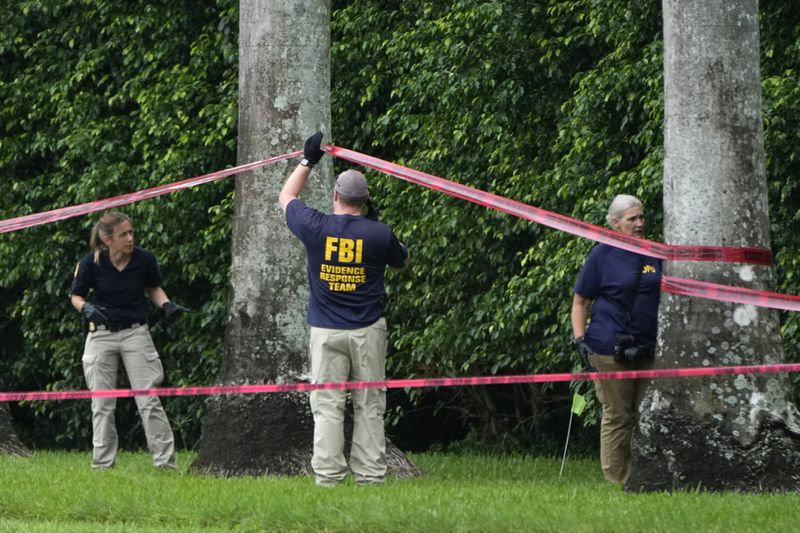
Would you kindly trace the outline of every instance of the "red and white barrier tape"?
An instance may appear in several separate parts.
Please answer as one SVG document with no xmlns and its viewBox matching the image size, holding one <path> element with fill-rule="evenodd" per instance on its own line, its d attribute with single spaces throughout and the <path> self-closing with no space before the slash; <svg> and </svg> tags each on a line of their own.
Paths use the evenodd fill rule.
<svg viewBox="0 0 800 533">
<path fill-rule="evenodd" d="M 730 286 L 663 275 L 661 289 L 666 292 L 721 301 L 759 306 L 791 311 L 800 311 L 800 297 L 797 296 Z"/>
<path fill-rule="evenodd" d="M 333 155 L 417 184 L 463 199 L 580 236 L 647 255 L 669 259 L 740 262 L 771 264 L 770 251 L 748 248 L 689 246 L 675 246 L 627 236 L 614 231 L 521 203 L 360 153 L 328 144 L 325 149 Z M 294 157 L 303 152 L 299 150 L 271 158 L 115 197 L 30 215 L 0 221 L 0 234 L 132 203 L 217 180 Z M 800 297 L 794 296 L 664 276 L 661 290 L 673 293 L 800 312 Z"/>
<path fill-rule="evenodd" d="M 302 153 L 302 150 L 289 153 L 223 170 L 195 177 L 180 181 L 101 200 L 8 219 L 0 221 L 0 234 L 52 222 L 71 218 L 98 211 L 109 209 L 152 198 L 198 185 L 218 180 L 239 173 L 262 167 L 283 160 L 292 158 Z"/>
<path fill-rule="evenodd" d="M 422 186 L 545 225 L 569 233 L 645 255 L 671 260 L 684 260 L 741 262 L 765 265 L 772 265 L 771 251 L 752 248 L 743 248 L 669 245 L 629 236 L 601 227 L 505 198 L 367 155 L 328 144 L 327 150 L 333 155 Z M 662 291 L 735 303 L 748 304 L 785 310 L 800 311 L 800 297 L 796 296 L 723 285 L 667 276 L 662 276 Z"/>
<path fill-rule="evenodd" d="M 335 156 L 434 190 L 572 234 L 645 255 L 670 260 L 737 262 L 765 265 L 772 265 L 771 252 L 763 249 L 710 246 L 692 246 L 670 245 L 624 235 L 615 231 L 551 212 L 347 149 L 329 145 L 323 148 Z M 324 389 L 402 388 L 548 382 L 597 379 L 680 377 L 731 374 L 792 372 L 800 371 L 800 363 L 728 367 L 645 370 L 624 372 L 578 373 L 458 378 L 412 379 L 365 382 L 349 382 L 318 384 L 310 383 L 145 389 L 119 389 L 100 391 L 56 391 L 0 393 L 0 401 L 86 399 L 95 397 L 170 396 L 294 392 Z M 132 203 L 212 181 L 295 157 L 303 151 L 297 151 L 196 177 L 111 198 L 0 221 L 0 234 Z M 662 289 L 673 293 L 795 311 L 800 310 L 800 297 L 671 277 L 662 276 Z"/>
<path fill-rule="evenodd" d="M 772 265 L 771 251 L 755 248 L 738 248 L 714 246 L 699 246 L 669 245 L 625 235 L 618 232 L 515 201 L 367 155 L 332 145 L 328 145 L 324 148 L 335 156 L 426 187 L 556 229 L 628 250 L 654 257 L 671 260 L 741 262 L 762 265 Z M 8 232 L 130 204 L 251 170 L 300 155 L 301 150 L 173 183 L 142 190 L 110 198 L 0 221 L 0 233 Z"/>
<path fill-rule="evenodd" d="M 79 390 L 0 393 L 0 402 L 21 401 L 69 400 L 96 398 L 115 398 L 141 396 L 184 396 L 303 392 L 317 390 L 344 390 L 384 388 L 390 389 L 407 388 L 492 385 L 618 379 L 649 379 L 722 375 L 800 372 L 800 364 L 768 364 L 763 365 L 641 370 L 610 372 L 591 372 L 469 377 L 402 379 L 375 381 L 338 382 L 317 384 L 307 383 L 244 385 L 139 389 Z"/>
<path fill-rule="evenodd" d="M 610 229 L 580 221 L 569 217 L 525 204 L 438 177 L 344 148 L 328 145 L 327 149 L 332 155 L 431 189 L 528 220 L 575 235 L 653 257 L 671 260 L 738 262 L 772 266 L 772 253 L 768 250 L 753 248 L 739 248 L 715 246 L 703 246 L 669 245 L 622 234 Z"/>
</svg>

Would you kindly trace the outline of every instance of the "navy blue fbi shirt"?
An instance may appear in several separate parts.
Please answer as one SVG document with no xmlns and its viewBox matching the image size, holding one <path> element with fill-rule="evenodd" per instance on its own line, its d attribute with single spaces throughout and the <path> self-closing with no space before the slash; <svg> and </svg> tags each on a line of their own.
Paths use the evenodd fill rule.
<svg viewBox="0 0 800 533">
<path fill-rule="evenodd" d="M 307 318 L 308 324 L 315 327 L 334 329 L 357 329 L 371 325 L 382 316 L 385 304 L 384 270 L 387 265 L 398 268 L 403 266 L 407 257 L 407 251 L 385 224 L 354 215 L 325 214 L 306 206 L 300 199 L 293 199 L 286 207 L 286 219 L 289 229 L 301 240 L 307 251 L 310 294 Z"/>
<path fill-rule="evenodd" d="M 95 305 L 102 306 L 110 324 L 146 323 L 150 302 L 145 293 L 145 289 L 152 289 L 162 285 L 162 275 L 155 256 L 145 249 L 134 247 L 129 262 L 121 272 L 112 264 L 107 250 L 103 250 L 99 255 L 99 261 L 95 264 L 93 251 L 81 259 L 76 268 L 71 290 L 72 294 L 86 298 L 90 290 L 93 289 L 92 301 Z"/>
<path fill-rule="evenodd" d="M 585 341 L 595 354 L 613 354 L 617 334 L 631 334 L 638 344 L 655 344 L 657 333 L 657 319 L 662 271 L 662 260 L 599 243 L 591 251 L 575 283 L 574 292 L 593 301 L 590 324 L 585 334 Z M 627 322 L 628 312 L 631 318 Z"/>
</svg>

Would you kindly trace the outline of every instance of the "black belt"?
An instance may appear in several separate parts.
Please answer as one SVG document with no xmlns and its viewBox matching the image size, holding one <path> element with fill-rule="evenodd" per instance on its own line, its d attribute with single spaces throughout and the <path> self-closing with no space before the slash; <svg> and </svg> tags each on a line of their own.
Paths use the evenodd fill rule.
<svg viewBox="0 0 800 533">
<path fill-rule="evenodd" d="M 111 332 L 116 332 L 127 329 L 136 328 L 144 324 L 142 323 L 114 324 L 96 324 L 90 323 L 90 327 L 90 331 L 94 331 L 91 327 L 93 324 L 96 330 L 105 330 Z"/>
</svg>

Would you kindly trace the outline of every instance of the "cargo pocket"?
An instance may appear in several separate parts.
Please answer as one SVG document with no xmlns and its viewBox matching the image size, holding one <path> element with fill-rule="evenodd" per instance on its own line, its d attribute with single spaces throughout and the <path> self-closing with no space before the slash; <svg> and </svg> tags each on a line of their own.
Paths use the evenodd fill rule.
<svg viewBox="0 0 800 533">
<path fill-rule="evenodd" d="M 147 387 L 157 387 L 162 384 L 164 376 L 163 367 L 157 351 L 154 349 L 151 351 L 145 351 L 143 354 L 150 372 L 151 376 Z"/>
<path fill-rule="evenodd" d="M 84 353 L 82 357 L 82 362 L 85 380 L 89 390 L 95 390 L 94 382 L 96 373 L 95 363 L 98 355 L 90 353 Z"/>
</svg>

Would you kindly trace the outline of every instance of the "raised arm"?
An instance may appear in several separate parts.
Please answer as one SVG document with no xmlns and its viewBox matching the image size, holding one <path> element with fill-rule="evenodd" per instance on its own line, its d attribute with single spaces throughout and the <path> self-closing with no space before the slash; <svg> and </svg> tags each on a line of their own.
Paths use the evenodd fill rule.
<svg viewBox="0 0 800 533">
<path fill-rule="evenodd" d="M 321 149 L 322 132 L 318 132 L 306 139 L 304 146 L 304 157 L 289 177 L 279 195 L 279 202 L 282 210 L 285 214 L 288 205 L 291 201 L 299 196 L 305 185 L 312 168 L 322 157 L 324 153 Z"/>
</svg>

